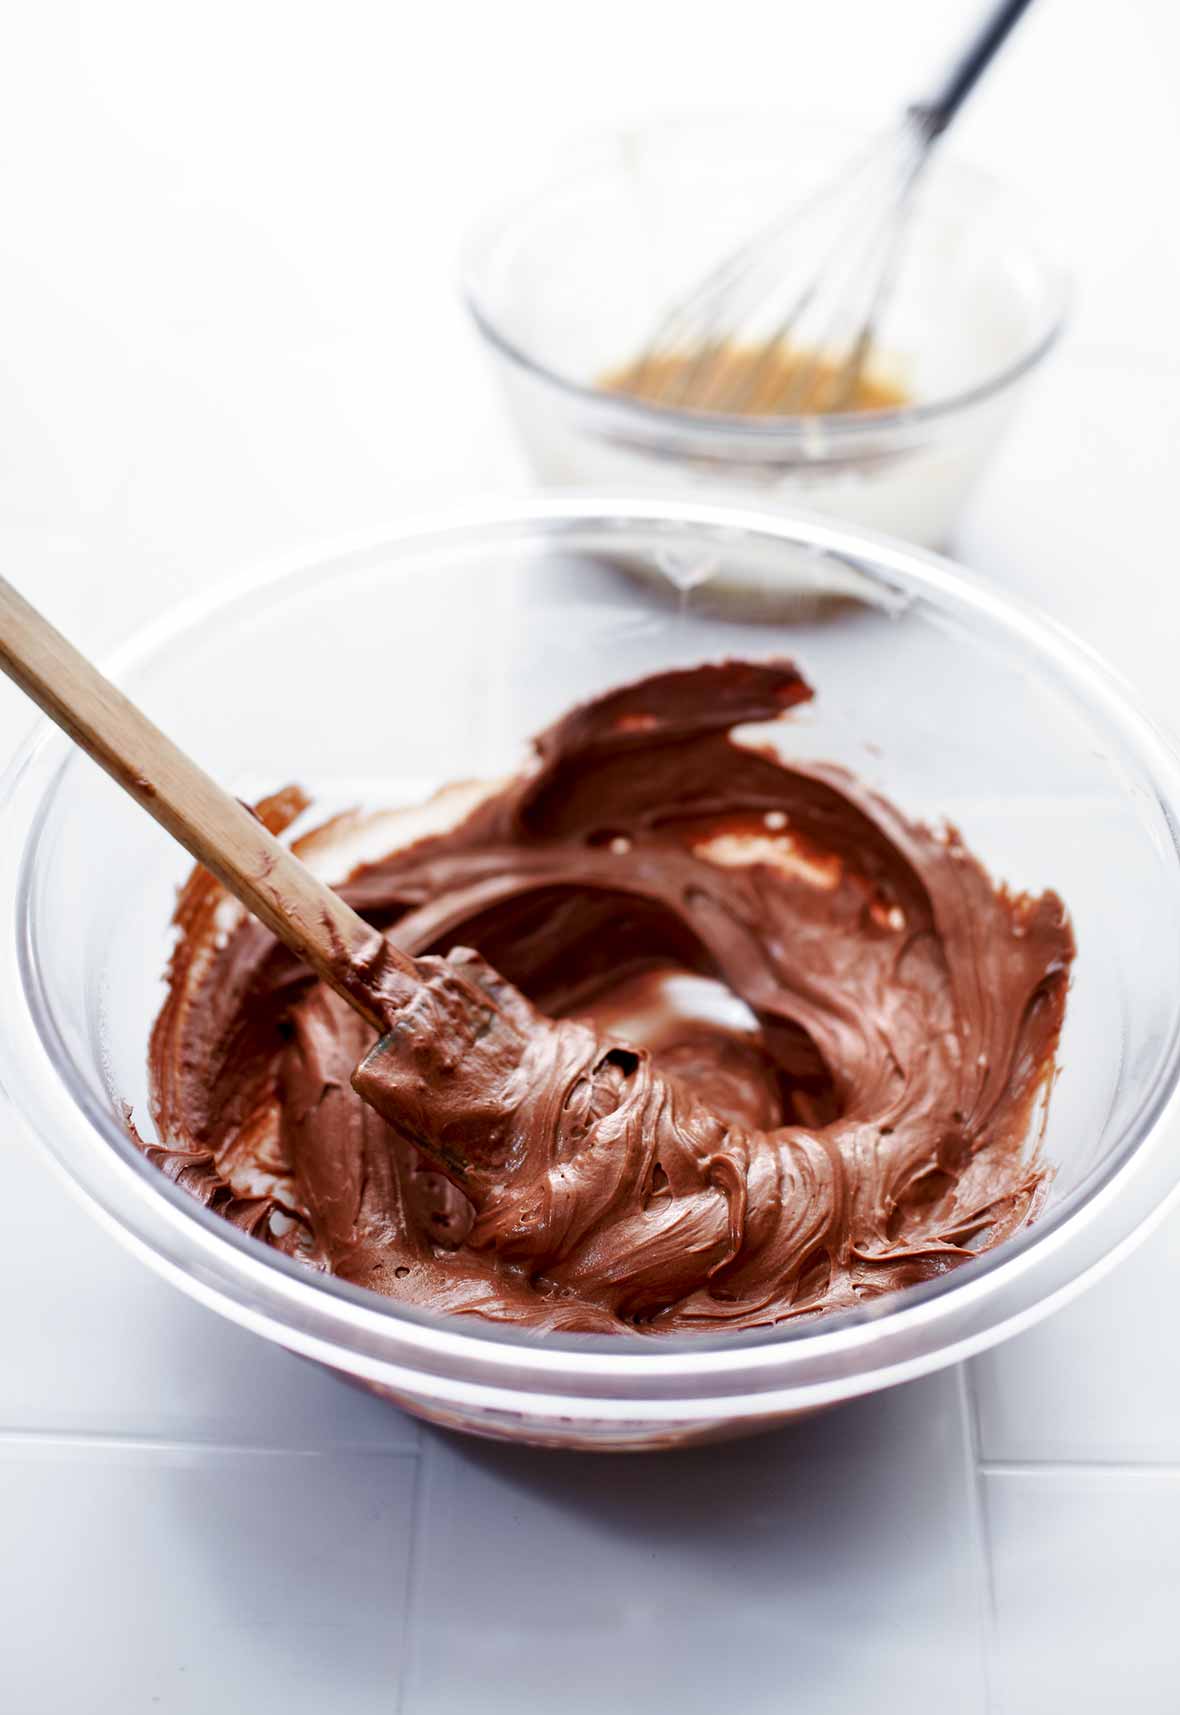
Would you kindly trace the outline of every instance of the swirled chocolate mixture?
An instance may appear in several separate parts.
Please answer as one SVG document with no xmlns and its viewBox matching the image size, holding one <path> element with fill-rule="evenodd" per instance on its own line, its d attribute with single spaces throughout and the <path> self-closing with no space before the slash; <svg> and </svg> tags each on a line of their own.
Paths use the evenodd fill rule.
<svg viewBox="0 0 1180 1715">
<path fill-rule="evenodd" d="M 1013 894 L 993 882 L 954 832 L 918 826 L 838 767 L 786 762 L 792 708 L 812 695 L 792 664 L 732 662 L 649 678 L 575 709 L 536 740 L 533 765 L 507 783 L 452 789 L 426 808 L 362 827 L 338 821 L 299 844 L 323 868 L 353 839 L 381 835 L 386 855 L 355 868 L 340 892 L 420 961 L 425 982 L 376 1047 L 368 1027 L 200 870 L 182 893 L 168 996 L 150 1043 L 154 1115 L 162 1143 L 144 1145 L 162 1168 L 241 1227 L 312 1266 L 409 1303 L 538 1328 L 667 1331 L 752 1327 L 846 1307 L 941 1273 L 1004 1239 L 1036 1215 L 1048 1175 L 1032 1135 L 1051 1082 L 1074 942 L 1059 898 Z M 261 807 L 272 827 L 284 827 L 304 806 L 292 792 Z"/>
</svg>

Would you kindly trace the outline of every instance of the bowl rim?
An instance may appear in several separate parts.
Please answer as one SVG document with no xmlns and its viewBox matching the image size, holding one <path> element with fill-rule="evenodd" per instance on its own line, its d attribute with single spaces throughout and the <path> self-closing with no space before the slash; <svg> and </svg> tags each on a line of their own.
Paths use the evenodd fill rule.
<svg viewBox="0 0 1180 1715">
<path fill-rule="evenodd" d="M 1022 352 L 989 376 L 953 394 L 894 407 L 846 413 L 752 417 L 728 413 L 681 410 L 579 382 L 535 358 L 524 346 L 509 337 L 486 309 L 478 277 L 492 252 L 549 199 L 592 170 L 601 170 L 607 151 L 617 153 L 645 138 L 653 138 L 704 125 L 784 123 L 781 113 L 737 110 L 681 115 L 651 123 L 600 131 L 583 140 L 564 166 L 529 188 L 504 199 L 475 225 L 460 250 L 459 281 L 461 296 L 478 331 L 491 348 L 515 368 L 557 392 L 599 420 L 609 438 L 646 442 L 673 437 L 714 445 L 722 438 L 749 452 L 785 447 L 814 449 L 820 435 L 836 449 L 864 437 L 907 432 L 968 411 L 1012 387 L 1041 363 L 1062 335 L 1071 307 L 1074 288 L 1070 272 L 1052 247 L 1023 229 L 1024 253 L 1036 267 L 1048 300 L 1040 331 Z M 1002 179 L 940 145 L 936 170 L 990 191 L 1024 213 L 1032 224 L 1033 202 Z M 800 114 L 796 123 L 865 143 L 867 130 L 814 115 Z M 1044 231 L 1044 221 L 1036 220 L 1038 234 Z"/>
<path fill-rule="evenodd" d="M 1121 1127 L 1119 1147 L 1040 1224 L 936 1281 L 898 1292 L 856 1312 L 747 1333 L 669 1337 L 532 1334 L 397 1306 L 359 1288 L 317 1275 L 240 1234 L 169 1181 L 133 1147 L 112 1107 L 98 1104 L 80 1078 L 69 1080 L 69 1059 L 39 968 L 30 893 L 38 840 L 74 748 L 50 723 L 41 722 L 18 751 L 0 785 L 8 838 L 0 855 L 0 892 L 14 903 L 0 947 L 1 980 L 22 1000 L 0 1052 L 3 1081 L 17 1110 L 88 1204 L 125 1243 L 193 1296 L 281 1344 L 410 1397 L 531 1415 L 540 1401 L 570 1419 L 701 1420 L 764 1416 L 846 1398 L 954 1362 L 1039 1319 L 1108 1269 L 1163 1215 L 1180 1193 L 1180 1157 L 1171 1161 L 1161 1139 L 1165 1118 L 1180 1118 L 1180 1015 L 1175 1020 L 1152 1083 Z M 1120 681 L 1086 645 L 1030 608 L 933 554 L 803 512 L 780 513 L 712 503 L 577 494 L 477 505 L 375 534 L 213 587 L 137 631 L 105 663 L 116 678 L 202 622 L 231 616 L 234 607 L 324 576 L 367 554 L 452 548 L 535 532 L 560 540 L 583 529 L 692 529 L 732 543 L 736 533 L 824 551 L 852 564 L 896 600 L 920 598 L 962 617 L 980 616 L 1034 647 L 1075 689 L 1080 682 L 1146 774 L 1180 862 L 1180 758 Z"/>
</svg>

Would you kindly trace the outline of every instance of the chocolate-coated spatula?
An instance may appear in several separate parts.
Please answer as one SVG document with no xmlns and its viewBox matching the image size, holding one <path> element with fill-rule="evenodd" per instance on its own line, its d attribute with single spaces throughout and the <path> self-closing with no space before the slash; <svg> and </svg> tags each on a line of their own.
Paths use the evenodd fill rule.
<svg viewBox="0 0 1180 1715">
<path fill-rule="evenodd" d="M 479 1161 L 488 1138 L 490 1118 L 480 1077 L 504 1078 L 528 1051 L 528 1034 L 496 998 L 512 991 L 479 958 L 462 950 L 448 960 L 410 958 L 366 922 L 269 832 L 245 805 L 226 792 L 152 723 L 7 582 L 0 578 L 0 666 L 76 743 L 257 917 L 350 1004 L 383 1039 L 366 1059 L 365 1098 L 433 1157 L 458 1185 L 473 1190 L 469 1150 Z M 466 1059 L 470 1075 L 459 1088 L 446 1069 Z M 536 1032 L 553 1028 L 536 1014 Z"/>
<path fill-rule="evenodd" d="M 731 1245 L 727 1199 L 709 1165 L 724 1146 L 724 1127 L 679 1088 L 669 1086 L 643 1051 L 601 1041 L 583 1023 L 546 1018 L 473 952 L 456 948 L 445 958 L 412 959 L 364 921 L 157 728 L 9 585 L 0 578 L 0 667 L 86 752 L 234 895 L 368 1021 L 380 1037 L 353 1076 L 358 1093 L 468 1194 L 488 1228 L 481 1242 L 512 1257 L 564 1210 L 560 1228 L 576 1229 L 575 1206 L 586 1192 L 569 1170 L 574 1159 L 607 1148 L 619 1186 L 640 1178 L 654 1149 L 665 1164 L 672 1193 L 648 1214 L 634 1215 L 611 1281 L 635 1305 L 660 1302 L 678 1265 L 679 1247 L 667 1239 L 690 1221 L 704 1266 L 723 1260 Z M 606 1120 L 611 1134 L 595 1142 Z"/>
</svg>

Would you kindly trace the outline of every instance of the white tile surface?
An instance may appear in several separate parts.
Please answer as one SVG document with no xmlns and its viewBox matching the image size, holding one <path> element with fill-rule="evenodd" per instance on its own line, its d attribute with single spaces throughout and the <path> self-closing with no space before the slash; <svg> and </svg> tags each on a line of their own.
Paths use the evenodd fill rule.
<svg viewBox="0 0 1180 1715">
<path fill-rule="evenodd" d="M 4 1182 L 8 1197 L 0 1255 L 3 1361 L 0 1365 L 0 1428 L 116 1434 L 280 1448 L 331 1447 L 416 1448 L 418 1427 L 398 1410 L 222 1319 L 156 1276 L 94 1221 L 20 1131 L 11 1133 L 4 1144 Z"/>
<path fill-rule="evenodd" d="M 403 1618 L 416 1457 L 150 1451 L 136 1446 L 11 1448 L 0 1442 L 0 1664 L 0 1706 L 16 1715 L 204 1715 L 220 1710 L 383 1715 L 395 1706 L 403 1651 Z"/>
<path fill-rule="evenodd" d="M 1180 732 L 1180 690 L 1175 671 L 1175 651 L 1180 622 L 1170 541 L 1176 475 L 1175 450 L 1180 441 L 1180 356 L 1172 350 L 1152 358 L 1091 350 L 1074 337 L 1035 387 L 960 533 L 959 550 L 966 563 L 980 567 L 1078 632 L 1127 678 L 1174 735 Z"/>
<path fill-rule="evenodd" d="M 405 1715 L 450 1715 L 468 1711 L 644 1709 L 710 1715 L 722 1707 L 769 1715 L 796 1708 L 820 1715 L 907 1703 L 916 1682 L 954 1684 L 958 1715 L 983 1715 L 984 1701 L 980 1587 L 956 1377 L 946 1374 L 737 1445 L 633 1458 L 536 1454 L 429 1433 L 423 1443 L 427 1472 Z"/>
<path fill-rule="evenodd" d="M 1180 1342 L 1175 1337 L 1174 1310 L 1180 1273 L 1180 1210 L 1172 1212 L 1160 1229 L 1106 1280 L 1051 1320 L 981 1357 L 972 1364 L 982 1456 L 991 1461 L 1084 1460 L 1180 1463 Z"/>
<path fill-rule="evenodd" d="M 992 1715 L 1044 1715 L 1067 1710 L 1086 1715 L 1174 1715 L 1180 1701 L 1180 1632 L 1175 1621 L 1180 1589 L 1180 1475 L 1062 1467 L 1052 1471 L 989 1473 L 983 1483 L 993 1561 L 995 1608 Z"/>
</svg>

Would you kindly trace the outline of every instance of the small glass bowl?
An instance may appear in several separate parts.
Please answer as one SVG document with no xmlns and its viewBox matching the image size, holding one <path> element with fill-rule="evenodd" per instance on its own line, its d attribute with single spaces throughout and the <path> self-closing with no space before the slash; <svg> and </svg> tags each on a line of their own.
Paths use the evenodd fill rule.
<svg viewBox="0 0 1180 1715">
<path fill-rule="evenodd" d="M 463 276 L 467 303 L 490 351 L 523 446 L 538 476 L 547 483 L 682 492 L 755 489 L 763 501 L 802 505 L 936 547 L 944 546 L 968 492 L 994 449 L 1023 388 L 1059 336 L 1067 302 L 1066 275 L 1042 248 L 1039 219 L 1012 191 L 937 152 L 923 180 L 901 270 L 885 306 L 876 345 L 913 402 L 900 408 L 836 415 L 742 418 L 658 407 L 604 391 L 600 380 L 635 357 L 666 308 L 742 241 L 832 177 L 864 148 L 864 138 L 824 123 L 746 117 L 669 123 L 617 135 L 585 148 L 556 180 L 488 222 L 468 246 Z"/>
<path fill-rule="evenodd" d="M 106 1222 L 164 1275 L 224 1315 L 433 1419 L 487 1434 L 582 1447 L 646 1447 L 738 1433 L 901 1381 L 964 1357 L 1035 1321 L 1112 1263 L 1160 1212 L 1180 1180 L 1174 1121 L 1180 1114 L 1180 763 L 1108 672 L 1057 629 L 945 561 L 840 525 L 696 503 L 553 498 L 462 517 L 209 593 L 143 632 L 108 663 L 133 698 L 228 786 L 247 798 L 295 779 L 314 793 L 317 812 L 419 801 L 444 781 L 512 770 L 529 738 L 575 701 L 642 674 L 727 657 L 793 656 L 817 692 L 786 724 L 793 752 L 845 765 L 913 816 L 952 819 L 995 874 L 1019 888 L 1057 887 L 1071 911 L 1079 947 L 1044 1147 L 1057 1172 L 1042 1218 L 1004 1245 L 937 1280 L 828 1318 L 728 1336 L 544 1336 L 411 1310 L 298 1265 L 239 1233 L 169 1182 L 128 1140 L 124 1107 L 149 1136 L 145 1045 L 158 1006 L 175 889 L 190 867 L 186 854 L 59 733 L 42 725 L 0 781 L 0 996 L 0 1079 L 19 1112 Z M 751 619 L 723 580 L 770 571 L 779 604 Z"/>
</svg>

